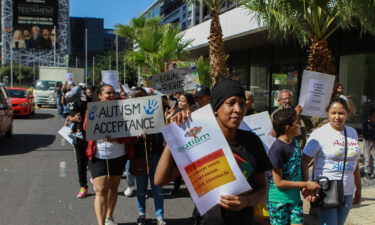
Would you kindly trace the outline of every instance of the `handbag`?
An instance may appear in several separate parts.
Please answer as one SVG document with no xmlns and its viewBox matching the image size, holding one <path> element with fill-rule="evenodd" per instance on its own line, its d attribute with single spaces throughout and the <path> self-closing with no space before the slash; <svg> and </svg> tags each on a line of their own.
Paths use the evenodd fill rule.
<svg viewBox="0 0 375 225">
<path fill-rule="evenodd" d="M 344 188 L 343 181 L 346 164 L 347 156 L 347 136 L 346 129 L 344 126 L 345 144 L 345 151 L 344 162 L 341 180 L 331 180 L 327 177 L 323 176 L 318 177 L 314 180 L 321 186 L 321 188 L 318 193 L 319 195 L 316 200 L 316 201 L 311 203 L 312 208 L 331 208 L 343 206 L 344 202 Z M 314 169 L 313 171 L 313 178 L 314 176 Z"/>
</svg>

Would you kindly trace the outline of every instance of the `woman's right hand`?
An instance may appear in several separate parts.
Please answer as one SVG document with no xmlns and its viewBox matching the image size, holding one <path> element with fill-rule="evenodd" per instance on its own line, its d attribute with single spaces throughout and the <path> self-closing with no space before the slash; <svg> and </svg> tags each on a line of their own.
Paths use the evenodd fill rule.
<svg viewBox="0 0 375 225">
<path fill-rule="evenodd" d="M 171 118 L 171 122 L 175 122 L 177 125 L 181 125 L 182 123 L 186 122 L 191 115 L 191 111 L 189 109 L 187 110 L 183 110 L 179 112 L 178 112 Z"/>
</svg>

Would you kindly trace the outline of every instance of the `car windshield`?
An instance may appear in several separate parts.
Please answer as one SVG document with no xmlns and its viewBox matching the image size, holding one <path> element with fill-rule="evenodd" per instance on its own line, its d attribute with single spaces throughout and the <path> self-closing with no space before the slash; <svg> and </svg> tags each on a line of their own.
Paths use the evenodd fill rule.
<svg viewBox="0 0 375 225">
<path fill-rule="evenodd" d="M 36 83 L 35 90 L 40 90 L 45 91 L 50 90 L 54 90 L 56 82 L 57 81 L 39 81 Z"/>
<path fill-rule="evenodd" d="M 8 91 L 10 95 L 11 98 L 26 98 L 26 90 L 12 89 L 8 89 Z"/>
</svg>

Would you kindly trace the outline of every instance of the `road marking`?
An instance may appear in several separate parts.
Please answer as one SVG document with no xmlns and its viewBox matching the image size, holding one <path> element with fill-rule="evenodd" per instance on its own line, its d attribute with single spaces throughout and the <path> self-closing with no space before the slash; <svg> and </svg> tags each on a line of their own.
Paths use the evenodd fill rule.
<svg viewBox="0 0 375 225">
<path fill-rule="evenodd" d="M 61 146 L 66 146 L 66 142 L 64 138 L 61 138 Z"/>
<path fill-rule="evenodd" d="M 60 177 L 66 177 L 66 162 L 65 161 L 61 161 L 60 164 Z"/>
</svg>

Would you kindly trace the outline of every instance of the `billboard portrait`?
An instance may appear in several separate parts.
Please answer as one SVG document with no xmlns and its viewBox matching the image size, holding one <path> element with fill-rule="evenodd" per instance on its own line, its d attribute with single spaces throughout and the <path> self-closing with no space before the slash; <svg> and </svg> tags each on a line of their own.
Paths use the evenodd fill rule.
<svg viewBox="0 0 375 225">
<path fill-rule="evenodd" d="M 58 26 L 58 0 L 14 0 L 13 5 L 13 21 L 12 44 L 13 49 L 52 49 L 57 48 L 57 39 L 56 41 L 57 33 L 56 29 Z"/>
</svg>

